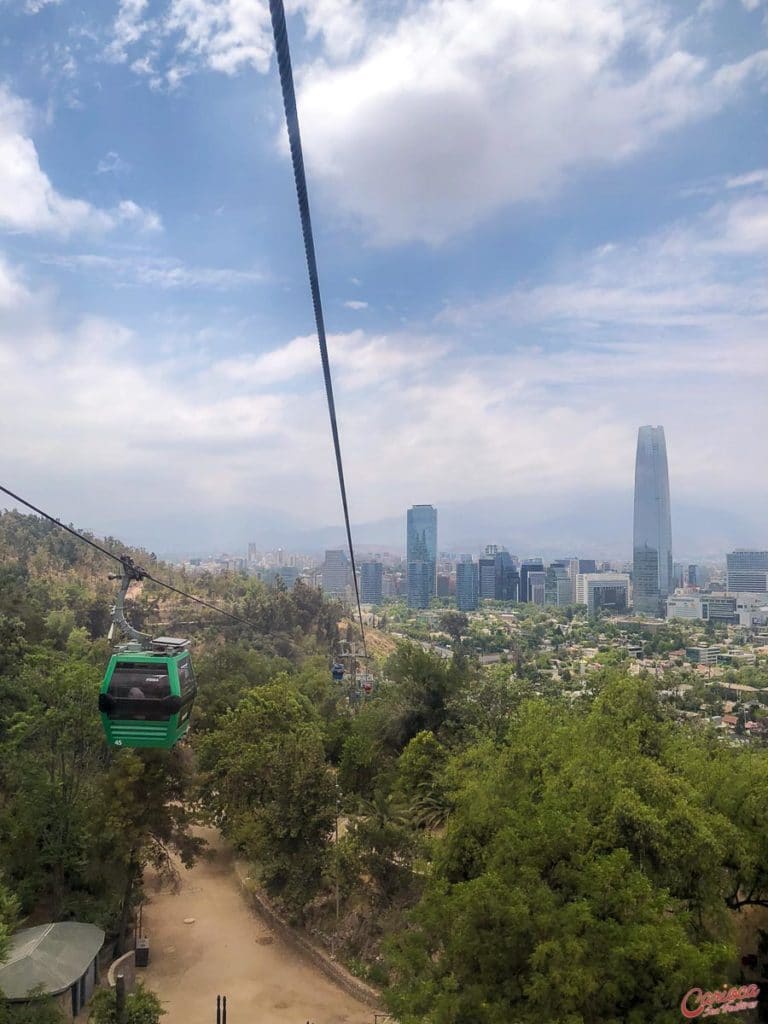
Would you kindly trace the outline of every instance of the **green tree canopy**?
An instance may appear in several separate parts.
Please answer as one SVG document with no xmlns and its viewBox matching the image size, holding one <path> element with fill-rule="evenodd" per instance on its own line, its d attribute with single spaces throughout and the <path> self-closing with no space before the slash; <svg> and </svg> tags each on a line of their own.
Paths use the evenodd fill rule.
<svg viewBox="0 0 768 1024">
<path fill-rule="evenodd" d="M 723 870 L 735 829 L 726 815 L 715 809 L 681 766 L 695 743 L 662 718 L 650 682 L 610 677 L 587 715 L 539 701 L 522 704 L 501 750 L 486 740 L 454 759 L 448 770 L 456 804 L 422 901 L 413 914 L 412 927 L 392 942 L 391 962 L 395 980 L 388 997 L 393 1012 L 404 1024 L 506 1024 L 511 1020 L 526 1024 L 586 1024 L 593 1021 L 638 1024 L 666 1023 L 681 994 L 693 984 L 720 985 L 733 955 L 725 912 L 726 878 Z"/>
<path fill-rule="evenodd" d="M 124 1024 L 160 1024 L 160 1018 L 167 1013 L 157 995 L 138 982 L 134 991 L 126 995 Z M 116 991 L 112 989 L 100 989 L 95 993 L 91 1005 L 90 1024 L 118 1024 L 117 1014 Z"/>
<path fill-rule="evenodd" d="M 237 706 L 222 717 L 216 729 L 202 738 L 199 747 L 203 797 L 227 836 L 257 862 L 262 878 L 270 891 L 281 896 L 292 909 L 300 909 L 319 885 L 335 810 L 335 784 L 325 762 L 322 729 L 310 702 L 295 690 L 288 676 L 284 675 L 248 694 Z"/>
</svg>

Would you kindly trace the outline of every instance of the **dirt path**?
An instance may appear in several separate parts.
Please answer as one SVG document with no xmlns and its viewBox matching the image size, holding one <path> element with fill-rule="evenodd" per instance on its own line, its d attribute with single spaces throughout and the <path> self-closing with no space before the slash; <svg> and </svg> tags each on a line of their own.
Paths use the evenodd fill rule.
<svg viewBox="0 0 768 1024">
<path fill-rule="evenodd" d="M 213 829 L 199 831 L 207 839 L 214 854 L 211 860 L 201 858 L 191 870 L 181 869 L 181 886 L 176 894 L 149 875 L 146 886 L 148 902 L 144 910 L 144 931 L 151 941 L 151 961 L 148 969 L 138 972 L 147 985 L 159 995 L 168 1012 L 161 1024 L 214 1024 L 216 994 L 227 994 L 229 1024 L 372 1024 L 373 1011 L 334 985 L 329 979 L 282 940 L 247 905 L 234 872 L 232 857 Z"/>
</svg>

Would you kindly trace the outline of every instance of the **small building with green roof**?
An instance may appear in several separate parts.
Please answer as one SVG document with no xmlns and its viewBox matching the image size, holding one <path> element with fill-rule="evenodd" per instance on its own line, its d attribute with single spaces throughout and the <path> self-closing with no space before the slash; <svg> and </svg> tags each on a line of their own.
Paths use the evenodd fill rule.
<svg viewBox="0 0 768 1024">
<path fill-rule="evenodd" d="M 0 992 L 9 1002 L 28 1002 L 43 995 L 54 997 L 70 1019 L 76 1018 L 89 999 L 98 981 L 98 954 L 104 943 L 105 933 L 94 925 L 69 921 L 46 924 L 21 930 L 12 937 L 9 957 L 0 965 Z"/>
</svg>

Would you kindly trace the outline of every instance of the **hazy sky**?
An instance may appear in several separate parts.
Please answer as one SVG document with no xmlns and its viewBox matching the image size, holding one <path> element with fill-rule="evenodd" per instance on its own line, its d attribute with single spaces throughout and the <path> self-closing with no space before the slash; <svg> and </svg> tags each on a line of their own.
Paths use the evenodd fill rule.
<svg viewBox="0 0 768 1024">
<path fill-rule="evenodd" d="M 589 518 L 626 506 L 627 553 L 631 544 L 631 492 L 636 430 L 641 423 L 664 424 L 669 448 L 675 549 L 693 549 L 684 532 L 697 522 L 712 542 L 768 542 L 768 337 L 768 5 L 760 0 L 290 0 L 289 26 L 353 519 L 361 524 L 400 516 L 413 501 L 455 505 L 487 498 L 500 534 L 562 516 L 563 549 L 578 541 Z M 68 520 L 157 548 L 289 539 L 291 531 L 339 523 L 340 509 L 266 4 L 263 0 L 0 0 L 0 481 Z"/>
</svg>

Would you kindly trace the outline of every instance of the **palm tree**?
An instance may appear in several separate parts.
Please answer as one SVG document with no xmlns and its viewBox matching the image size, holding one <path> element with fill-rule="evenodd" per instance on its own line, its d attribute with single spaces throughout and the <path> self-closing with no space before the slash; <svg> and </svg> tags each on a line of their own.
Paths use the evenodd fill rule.
<svg viewBox="0 0 768 1024">
<path fill-rule="evenodd" d="M 411 819 L 416 828 L 434 830 L 444 825 L 452 809 L 452 805 L 444 789 L 432 778 L 428 778 L 419 783 L 416 788 L 416 794 L 410 806 Z"/>
</svg>

